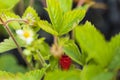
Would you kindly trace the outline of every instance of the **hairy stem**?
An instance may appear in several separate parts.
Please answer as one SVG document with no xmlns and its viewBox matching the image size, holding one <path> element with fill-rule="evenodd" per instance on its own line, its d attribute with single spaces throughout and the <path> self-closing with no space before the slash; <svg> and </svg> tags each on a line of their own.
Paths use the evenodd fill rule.
<svg viewBox="0 0 120 80">
<path fill-rule="evenodd" d="M 28 23 L 28 21 L 23 19 L 9 19 L 11 20 L 7 20 L 7 21 L 3 23 L 7 25 L 9 22 L 16 21 L 21 22 Z"/>
<path fill-rule="evenodd" d="M 55 35 L 54 37 L 54 45 L 57 46 L 58 46 L 58 39 Z"/>
<path fill-rule="evenodd" d="M 44 60 L 44 59 L 39 51 L 37 51 L 40 63 L 41 63 L 42 67 L 44 67 L 46 63 Z"/>
</svg>

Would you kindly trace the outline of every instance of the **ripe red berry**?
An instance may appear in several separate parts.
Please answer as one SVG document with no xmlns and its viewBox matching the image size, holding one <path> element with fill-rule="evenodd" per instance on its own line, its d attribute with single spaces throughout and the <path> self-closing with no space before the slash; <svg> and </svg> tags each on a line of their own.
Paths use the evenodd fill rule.
<svg viewBox="0 0 120 80">
<path fill-rule="evenodd" d="M 62 55 L 59 61 L 59 63 L 61 67 L 62 70 L 68 70 L 70 67 L 72 61 L 71 60 L 67 55 Z"/>
</svg>

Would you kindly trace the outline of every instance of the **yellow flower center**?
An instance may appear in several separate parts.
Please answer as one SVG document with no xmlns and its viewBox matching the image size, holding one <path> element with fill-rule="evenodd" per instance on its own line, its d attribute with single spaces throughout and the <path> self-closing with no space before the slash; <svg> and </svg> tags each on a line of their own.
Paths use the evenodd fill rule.
<svg viewBox="0 0 120 80">
<path fill-rule="evenodd" d="M 23 35 L 24 35 L 25 39 L 26 38 L 30 37 L 30 33 L 27 31 L 25 31 Z"/>
</svg>

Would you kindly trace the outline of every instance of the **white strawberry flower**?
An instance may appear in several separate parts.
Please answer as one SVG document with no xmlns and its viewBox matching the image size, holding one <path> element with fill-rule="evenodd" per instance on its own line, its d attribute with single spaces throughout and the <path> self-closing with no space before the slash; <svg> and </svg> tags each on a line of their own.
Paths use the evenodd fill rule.
<svg viewBox="0 0 120 80">
<path fill-rule="evenodd" d="M 27 43 L 25 44 L 31 44 L 34 39 L 33 37 L 34 35 L 33 31 L 28 29 L 29 30 L 24 30 L 20 29 L 16 31 L 17 35 L 23 40 Z"/>
</svg>

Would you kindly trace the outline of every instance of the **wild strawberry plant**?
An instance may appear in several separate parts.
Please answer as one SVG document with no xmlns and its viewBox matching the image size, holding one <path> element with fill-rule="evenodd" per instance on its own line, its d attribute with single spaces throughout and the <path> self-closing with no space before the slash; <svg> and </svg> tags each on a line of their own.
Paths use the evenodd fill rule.
<svg viewBox="0 0 120 80">
<path fill-rule="evenodd" d="M 116 77 L 120 67 L 120 34 L 118 34 L 109 41 L 106 41 L 103 35 L 88 21 L 83 25 L 79 25 L 79 24 L 84 17 L 86 13 L 89 6 L 89 5 L 80 6 L 73 9 L 72 8 L 72 0 L 46 0 L 47 7 L 44 9 L 48 12 L 51 23 L 45 20 L 41 20 L 36 11 L 32 7 L 28 7 L 25 11 L 22 17 L 21 17 L 17 15 L 11 10 L 18 1 L 19 0 L 13 0 L 9 1 L 9 0 L 4 1 L 0 0 L 1 4 L 0 9 L 0 22 L 1 26 L 5 28 L 5 29 L 9 35 L 9 38 L 0 43 L 0 53 L 1 53 L 17 48 L 20 54 L 25 62 L 27 66 L 27 68 L 25 68 L 17 64 L 16 60 L 13 56 L 9 55 L 11 54 L 2 56 L 0 58 L 1 65 L 0 66 L 0 79 L 3 80 L 58 80 L 114 80 L 118 79 Z M 39 38 L 37 37 L 41 34 L 36 33 L 41 29 L 53 35 L 54 37 L 53 45 L 51 46 L 47 44 L 44 40 L 46 39 L 44 38 Z M 71 39 L 69 33 L 71 31 L 72 31 L 74 38 Z M 22 73 L 25 72 L 27 73 Z"/>
</svg>

